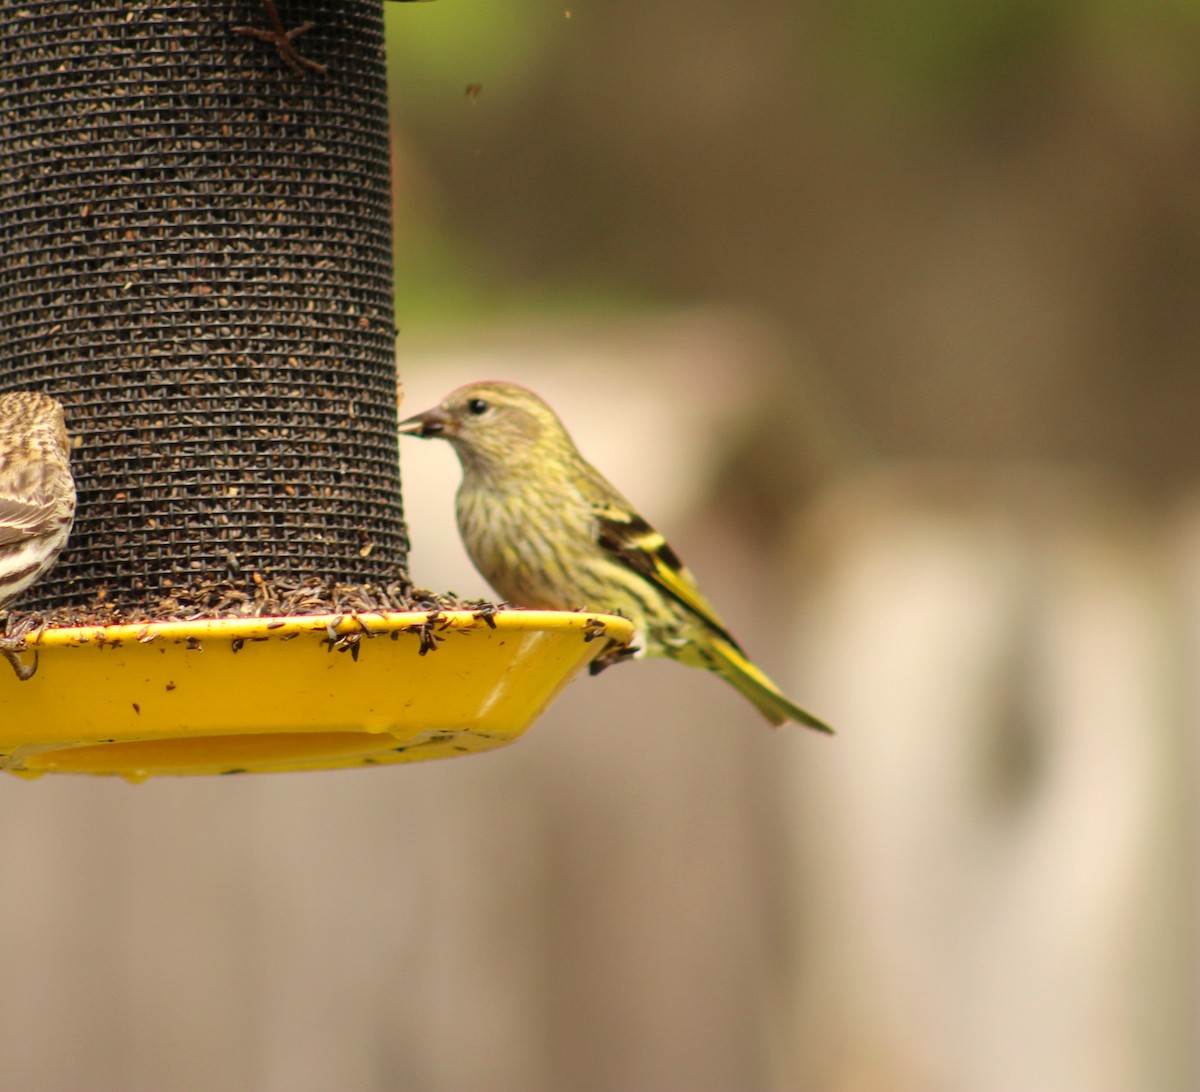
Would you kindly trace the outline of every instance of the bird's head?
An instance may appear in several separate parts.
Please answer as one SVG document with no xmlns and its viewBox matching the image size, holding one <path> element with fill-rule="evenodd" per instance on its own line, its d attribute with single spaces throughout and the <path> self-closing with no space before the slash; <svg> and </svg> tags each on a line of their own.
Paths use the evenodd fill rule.
<svg viewBox="0 0 1200 1092">
<path fill-rule="evenodd" d="M 399 424 L 399 433 L 424 438 L 442 438 L 452 443 L 467 470 L 505 467 L 549 455 L 563 443 L 573 450 L 573 445 L 561 423 L 546 403 L 530 390 L 511 383 L 489 381 L 466 385 L 455 390 L 436 407 L 407 419 Z"/>
</svg>

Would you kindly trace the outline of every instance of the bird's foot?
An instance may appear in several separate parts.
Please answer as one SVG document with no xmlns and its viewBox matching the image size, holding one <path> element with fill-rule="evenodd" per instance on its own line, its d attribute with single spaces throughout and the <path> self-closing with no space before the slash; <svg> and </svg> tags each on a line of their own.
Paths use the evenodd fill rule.
<svg viewBox="0 0 1200 1092">
<path fill-rule="evenodd" d="M 640 650 L 636 646 L 620 645 L 615 645 L 603 652 L 589 664 L 589 675 L 596 676 L 609 667 L 635 657 Z"/>
<path fill-rule="evenodd" d="M 294 45 L 294 40 L 315 27 L 313 22 L 307 21 L 289 31 L 284 29 L 282 21 L 273 0 L 263 0 L 265 10 L 271 25 L 270 30 L 247 25 L 230 27 L 233 33 L 275 45 L 283 61 L 297 73 L 302 74 L 307 71 L 323 75 L 327 72 L 327 67 L 301 55 Z"/>
<path fill-rule="evenodd" d="M 23 662 L 18 653 L 26 649 L 25 637 L 6 637 L 0 637 L 0 654 L 9 662 L 19 681 L 27 681 L 36 673 L 38 666 L 38 653 L 34 649 L 32 665 Z"/>
</svg>

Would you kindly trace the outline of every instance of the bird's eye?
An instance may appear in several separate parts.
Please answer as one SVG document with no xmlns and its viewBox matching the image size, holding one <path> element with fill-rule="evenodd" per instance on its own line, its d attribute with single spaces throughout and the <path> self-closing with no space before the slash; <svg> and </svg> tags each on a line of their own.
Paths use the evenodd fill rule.
<svg viewBox="0 0 1200 1092">
<path fill-rule="evenodd" d="M 467 403 L 467 408 L 470 414 L 477 416 L 481 415 L 487 411 L 490 407 L 490 403 L 486 400 L 481 398 L 472 398 Z"/>
</svg>

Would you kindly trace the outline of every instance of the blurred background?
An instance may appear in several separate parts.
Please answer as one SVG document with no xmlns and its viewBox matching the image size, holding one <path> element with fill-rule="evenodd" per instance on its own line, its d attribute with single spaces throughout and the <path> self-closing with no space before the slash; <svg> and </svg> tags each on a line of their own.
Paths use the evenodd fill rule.
<svg viewBox="0 0 1200 1092">
<path fill-rule="evenodd" d="M 611 0 L 443 0 L 389 7 L 400 370 L 407 413 L 425 409 L 462 381 L 499 377 L 532 385 L 557 407 L 583 450 L 671 539 L 758 663 L 841 734 L 771 731 L 720 681 L 667 663 L 639 663 L 576 682 L 519 744 L 494 754 L 388 770 L 142 784 L 49 778 L 0 793 L 3 919 L 10 939 L 0 1003 L 1 1087 L 26 1089 L 819 1090 L 826 1092 L 1127 1092 L 1197 1088 L 1196 746 L 1200 612 L 1200 493 L 1195 438 L 1200 340 L 1200 6 L 1180 0 L 1023 3 Z M 458 466 L 446 446 L 405 440 L 401 460 L 416 582 L 485 596 L 452 528 Z"/>
</svg>

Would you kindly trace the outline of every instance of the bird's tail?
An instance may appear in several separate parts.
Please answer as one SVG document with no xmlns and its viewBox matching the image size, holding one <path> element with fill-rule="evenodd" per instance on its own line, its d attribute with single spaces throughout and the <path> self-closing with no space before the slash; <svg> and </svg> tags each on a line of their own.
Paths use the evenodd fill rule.
<svg viewBox="0 0 1200 1092">
<path fill-rule="evenodd" d="M 734 646 L 718 636 L 706 646 L 712 658 L 712 669 L 733 686 L 756 707 L 773 726 L 779 727 L 789 720 L 812 729 L 833 735 L 832 728 L 788 699 L 766 675 L 752 663 Z"/>
</svg>

